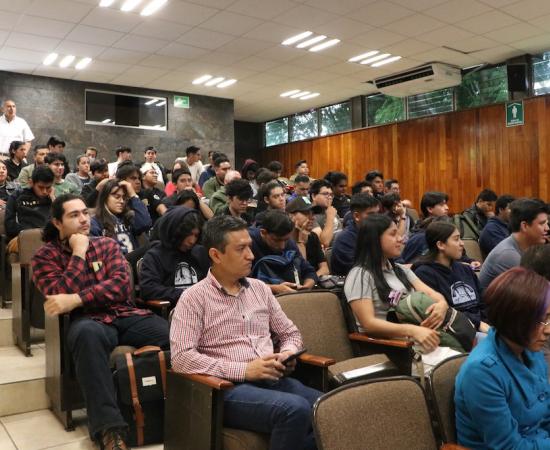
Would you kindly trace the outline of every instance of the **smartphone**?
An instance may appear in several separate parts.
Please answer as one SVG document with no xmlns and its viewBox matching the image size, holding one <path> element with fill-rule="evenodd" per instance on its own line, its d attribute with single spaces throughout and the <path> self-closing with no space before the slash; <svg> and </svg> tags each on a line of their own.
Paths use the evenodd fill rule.
<svg viewBox="0 0 550 450">
<path fill-rule="evenodd" d="M 297 352 L 291 355 L 284 360 L 282 362 L 283 365 L 286 365 L 290 362 L 294 360 L 298 357 L 303 354 L 308 350 L 304 348 L 305 349 L 300 350 Z"/>
</svg>

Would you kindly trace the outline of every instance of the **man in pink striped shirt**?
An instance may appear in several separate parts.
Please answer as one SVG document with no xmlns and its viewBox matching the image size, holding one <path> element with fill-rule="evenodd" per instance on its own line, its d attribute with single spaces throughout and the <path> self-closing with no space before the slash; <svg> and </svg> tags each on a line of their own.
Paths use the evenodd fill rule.
<svg viewBox="0 0 550 450">
<path fill-rule="evenodd" d="M 253 257 L 250 239 L 245 221 L 232 216 L 215 216 L 204 226 L 203 239 L 213 265 L 206 278 L 184 292 L 175 308 L 170 334 L 173 369 L 180 372 L 214 375 L 235 382 L 235 387 L 224 394 L 224 424 L 229 427 L 271 434 L 270 450 L 316 449 L 311 426 L 311 408 L 321 393 L 288 376 L 295 368 L 295 360 L 284 365 L 282 361 L 303 347 L 301 335 L 293 323 L 287 318 L 269 289 L 263 282 L 245 277 L 250 273 Z M 274 347 L 273 337 L 277 337 L 278 349 Z"/>
</svg>

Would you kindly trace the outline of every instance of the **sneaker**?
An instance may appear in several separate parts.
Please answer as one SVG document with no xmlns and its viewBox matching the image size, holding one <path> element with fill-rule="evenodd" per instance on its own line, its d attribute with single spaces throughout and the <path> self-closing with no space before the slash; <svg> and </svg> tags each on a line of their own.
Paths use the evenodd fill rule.
<svg viewBox="0 0 550 450">
<path fill-rule="evenodd" d="M 103 435 L 100 442 L 100 446 L 101 450 L 129 450 L 128 446 L 124 440 L 123 434 L 120 430 L 112 429 L 106 431 Z"/>
</svg>

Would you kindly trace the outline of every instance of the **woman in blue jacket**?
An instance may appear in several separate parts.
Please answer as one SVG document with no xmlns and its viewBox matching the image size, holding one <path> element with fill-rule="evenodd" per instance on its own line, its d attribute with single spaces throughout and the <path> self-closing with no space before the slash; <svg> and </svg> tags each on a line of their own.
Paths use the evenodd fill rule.
<svg viewBox="0 0 550 450">
<path fill-rule="evenodd" d="M 488 318 L 492 325 L 487 338 L 477 345 L 462 366 L 455 383 L 455 406 L 458 443 L 473 450 L 526 449 L 550 449 L 550 387 L 547 376 L 547 367 L 541 350 L 550 335 L 550 285 L 546 279 L 532 271 L 519 267 L 508 270 L 496 278 L 485 291 L 484 299 L 488 306 Z"/>
</svg>

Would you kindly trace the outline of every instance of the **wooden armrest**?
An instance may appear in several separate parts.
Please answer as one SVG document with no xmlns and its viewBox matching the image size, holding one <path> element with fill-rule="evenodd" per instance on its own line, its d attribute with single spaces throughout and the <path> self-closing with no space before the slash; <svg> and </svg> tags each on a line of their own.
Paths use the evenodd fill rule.
<svg viewBox="0 0 550 450">
<path fill-rule="evenodd" d="M 153 308 L 160 309 L 167 307 L 171 305 L 170 301 L 166 300 L 148 300 L 143 302 L 148 306 Z"/>
<path fill-rule="evenodd" d="M 413 342 L 408 340 L 400 339 L 391 339 L 373 338 L 364 333 L 359 333 L 358 332 L 349 334 L 349 339 L 353 341 L 360 342 L 366 342 L 379 345 L 383 345 L 388 346 L 400 348 L 409 348 L 413 346 Z"/>
<path fill-rule="evenodd" d="M 176 372 L 170 369 L 168 372 L 177 376 L 188 379 L 192 381 L 200 383 L 217 390 L 226 390 L 231 388 L 235 385 L 231 382 L 223 379 L 208 375 L 198 374 L 187 374 Z"/>
<path fill-rule="evenodd" d="M 460 445 L 451 443 L 446 443 L 448 444 L 443 444 L 440 448 L 440 450 L 467 450 L 469 449 Z"/>
<path fill-rule="evenodd" d="M 321 367 L 327 367 L 336 363 L 334 359 L 316 355 L 305 353 L 298 357 L 298 360 L 302 363 L 308 364 Z"/>
</svg>

